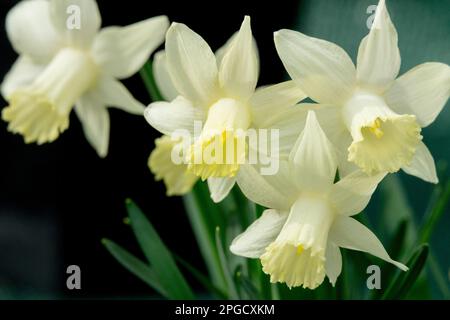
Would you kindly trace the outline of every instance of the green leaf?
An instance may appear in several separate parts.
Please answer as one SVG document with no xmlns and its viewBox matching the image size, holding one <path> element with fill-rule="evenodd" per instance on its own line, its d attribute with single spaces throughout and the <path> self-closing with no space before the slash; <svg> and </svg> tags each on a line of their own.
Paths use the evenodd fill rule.
<svg viewBox="0 0 450 320">
<path fill-rule="evenodd" d="M 406 298 L 409 292 L 413 285 L 416 281 L 424 267 L 428 254 L 428 244 L 423 244 L 418 246 L 412 255 L 407 264 L 410 268 L 407 272 L 403 272 L 398 275 L 388 288 L 382 298 L 383 300 L 394 299 L 399 299 Z"/>
<path fill-rule="evenodd" d="M 210 198 L 207 184 L 199 181 L 193 188 L 191 192 L 183 197 L 184 205 L 202 255 L 214 284 L 223 291 L 226 289 L 226 282 L 223 274 L 219 257 L 214 244 L 215 242 L 215 227 L 226 225 L 221 218 L 222 214 L 217 205 L 214 204 Z"/>
<path fill-rule="evenodd" d="M 157 276 L 162 287 L 166 290 L 167 294 L 170 299 L 194 299 L 194 295 L 186 281 L 177 266 L 170 252 L 162 241 L 154 228 L 136 204 L 128 198 L 126 204 L 133 231 L 139 244 L 151 266 Z"/>
<path fill-rule="evenodd" d="M 230 298 L 234 300 L 239 298 L 239 297 L 236 286 L 230 271 L 229 268 L 226 256 L 224 251 L 220 234 L 220 227 L 216 227 L 215 238 L 216 247 L 220 260 L 223 273 L 224 274 L 227 287 Z"/>
<path fill-rule="evenodd" d="M 187 262 L 187 261 L 176 255 L 174 255 L 175 259 L 188 271 L 203 285 L 203 287 L 211 293 L 215 295 L 220 299 L 224 299 L 225 300 L 229 298 L 226 293 L 223 292 L 223 291 L 216 287 L 211 282 L 208 277 L 204 276 L 201 271 L 200 271 L 196 268 Z"/>
<path fill-rule="evenodd" d="M 437 186 L 439 194 L 438 199 L 436 203 L 426 216 L 426 220 L 422 225 L 420 232 L 420 243 L 428 242 L 429 241 L 435 227 L 445 211 L 450 199 L 450 179 L 448 179 L 443 188 L 441 186 Z"/>
<path fill-rule="evenodd" d="M 443 296 L 445 300 L 450 300 L 450 296 L 449 281 L 446 277 L 441 269 L 439 264 L 434 254 L 433 255 L 433 250 L 430 250 L 428 268 L 429 266 L 430 273 L 432 276 Z"/>
<path fill-rule="evenodd" d="M 169 296 L 164 288 L 160 284 L 157 276 L 150 266 L 146 264 L 109 239 L 102 239 L 102 243 L 114 258 L 124 267 L 129 271 L 147 284 L 152 288 L 158 292 L 164 297 L 169 298 Z"/>
<path fill-rule="evenodd" d="M 152 64 L 152 60 L 148 60 L 150 61 L 146 62 L 140 71 L 141 78 L 142 78 L 148 92 L 153 102 L 154 101 L 163 101 L 164 99 L 157 86 L 154 78 Z"/>
<path fill-rule="evenodd" d="M 243 296 L 247 298 L 248 299 L 253 300 L 260 299 L 260 295 L 257 288 L 255 286 L 251 280 L 242 273 L 242 266 L 238 266 L 234 274 L 235 274 L 235 281 L 237 285 L 241 290 L 241 296 Z"/>
</svg>

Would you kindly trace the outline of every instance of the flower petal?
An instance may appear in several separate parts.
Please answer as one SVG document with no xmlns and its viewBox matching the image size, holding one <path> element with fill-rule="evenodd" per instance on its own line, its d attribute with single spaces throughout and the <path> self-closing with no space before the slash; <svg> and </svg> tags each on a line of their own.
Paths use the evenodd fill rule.
<svg viewBox="0 0 450 320">
<path fill-rule="evenodd" d="M 52 22 L 66 44 L 80 48 L 86 49 L 90 47 L 94 38 L 101 26 L 101 16 L 97 4 L 95 0 L 50 0 L 50 12 Z"/>
<path fill-rule="evenodd" d="M 154 55 L 153 64 L 153 73 L 157 86 L 163 97 L 166 101 L 171 101 L 177 97 L 178 93 L 174 86 L 167 69 L 167 61 L 165 51 L 161 50 Z"/>
<path fill-rule="evenodd" d="M 98 83 L 95 89 L 94 88 L 95 93 L 103 104 L 110 107 L 114 107 L 122 110 L 129 113 L 139 115 L 143 115 L 144 111 L 144 105 L 135 99 L 124 85 L 119 81 L 111 77 L 105 76 Z"/>
<path fill-rule="evenodd" d="M 369 253 L 386 261 L 393 264 L 402 270 L 407 272 L 408 267 L 396 261 L 392 260 L 377 237 L 366 227 L 355 219 L 345 216 L 338 216 L 331 228 L 329 236 L 330 240 L 340 247 Z"/>
<path fill-rule="evenodd" d="M 219 88 L 218 79 L 218 72 L 215 55 L 211 50 L 209 46 L 200 36 L 183 24 L 173 22 L 166 35 L 166 39 L 165 48 L 167 60 L 167 67 L 172 80 L 175 87 L 179 93 L 190 100 L 196 105 L 206 108 L 216 100 Z"/>
<path fill-rule="evenodd" d="M 163 134 L 170 135 L 176 130 L 187 130 L 192 135 L 194 132 L 195 121 L 203 121 L 204 117 L 204 113 L 200 109 L 193 106 L 190 101 L 180 96 L 171 102 L 155 102 L 151 104 L 145 109 L 144 114 L 145 118 L 150 125 Z"/>
<path fill-rule="evenodd" d="M 284 29 L 275 33 L 275 43 L 277 51 L 285 67 L 292 79 L 298 82 L 307 95 L 317 102 L 322 103 L 330 103 L 335 104 L 344 103 L 350 95 L 353 89 L 356 74 L 354 65 L 350 58 L 344 50 L 338 46 L 330 42 L 307 36 L 299 32 Z"/>
<path fill-rule="evenodd" d="M 281 213 L 272 209 L 268 209 L 263 212 L 262 216 L 250 225 L 245 232 L 236 237 L 232 242 L 229 250 L 234 254 L 245 257 L 252 258 L 258 258 L 263 254 L 266 247 L 275 240 L 282 228 L 288 216 L 286 213 Z"/>
<path fill-rule="evenodd" d="M 11 69 L 5 76 L 1 85 L 1 93 L 6 100 L 16 89 L 31 84 L 38 75 L 45 69 L 44 65 L 37 64 L 32 61 L 28 56 L 20 56 L 13 65 Z"/>
<path fill-rule="evenodd" d="M 96 98 L 87 94 L 79 99 L 75 107 L 75 112 L 80 120 L 87 140 L 97 152 L 100 157 L 106 157 L 108 150 L 110 127 L 110 121 L 108 112 L 105 106 L 100 104 Z"/>
<path fill-rule="evenodd" d="M 389 86 L 393 80 L 397 77 L 400 67 L 401 60 L 398 45 L 398 39 L 396 30 L 389 16 L 384 0 L 380 0 L 376 12 L 373 24 L 369 33 L 361 42 L 358 53 L 357 62 L 357 76 L 358 82 L 365 84 L 380 91 Z"/>
<path fill-rule="evenodd" d="M 94 42 L 93 52 L 96 60 L 103 68 L 103 72 L 120 79 L 127 78 L 138 72 L 148 59 L 150 55 L 164 40 L 164 36 L 168 26 L 168 18 L 165 16 L 159 16 L 135 23 L 125 27 L 108 27 L 101 30 Z"/>
<path fill-rule="evenodd" d="M 295 185 L 290 180 L 290 175 L 287 161 L 279 161 L 279 169 L 276 175 L 261 175 L 261 171 L 259 166 L 246 164 L 242 165 L 237 175 L 237 182 L 245 196 L 254 202 L 263 206 L 283 211 L 289 210 L 291 205 L 295 201 L 296 189 Z"/>
<path fill-rule="evenodd" d="M 422 141 L 417 148 L 412 163 L 408 166 L 402 168 L 405 172 L 409 174 L 420 178 L 428 182 L 437 184 L 439 182 L 436 171 L 435 163 L 433 157 L 428 149 Z"/>
<path fill-rule="evenodd" d="M 210 193 L 212 200 L 216 203 L 221 202 L 229 193 L 235 184 L 236 180 L 236 178 L 235 177 L 229 178 L 221 178 L 211 177 L 207 180 Z"/>
<path fill-rule="evenodd" d="M 422 127 L 426 127 L 434 121 L 446 103 L 450 95 L 450 68 L 447 64 L 431 62 L 419 65 L 407 72 L 396 80 L 386 93 L 385 97 L 388 104 L 394 111 L 400 114 L 411 114 L 416 115 L 418 122 Z"/>
<path fill-rule="evenodd" d="M 329 280 L 334 288 L 336 281 L 340 274 L 342 270 L 342 258 L 339 247 L 332 242 L 328 241 L 327 243 L 325 264 L 326 274 L 328 276 Z"/>
<path fill-rule="evenodd" d="M 385 177 L 385 173 L 369 176 L 361 171 L 355 171 L 339 181 L 335 184 L 333 186 L 329 194 L 330 200 L 339 214 L 350 216 L 360 213 L 367 205 L 379 182 Z"/>
<path fill-rule="evenodd" d="M 253 117 L 253 123 L 260 127 L 266 127 L 265 123 L 269 118 L 275 114 L 278 114 L 295 105 L 307 97 L 303 91 L 295 81 L 290 80 L 277 84 L 258 88 L 252 97 L 250 101 Z"/>
<path fill-rule="evenodd" d="M 221 86 L 229 97 L 245 100 L 249 98 L 254 92 L 258 80 L 259 70 L 259 63 L 257 51 L 255 50 L 250 23 L 250 17 L 246 16 L 238 33 L 226 50 L 220 64 L 219 79 Z"/>
<path fill-rule="evenodd" d="M 44 63 L 49 61 L 59 48 L 60 44 L 59 36 L 52 23 L 50 17 L 50 9 L 49 2 L 44 0 L 36 0 L 32 1 L 21 1 L 7 13 L 5 26 L 8 37 L 15 51 L 21 54 L 27 55 L 33 59 L 36 63 Z"/>
<path fill-rule="evenodd" d="M 337 166 L 337 160 L 335 152 L 331 143 L 326 136 L 321 127 L 315 115 L 314 111 L 309 111 L 306 121 L 305 127 L 302 133 L 299 137 L 289 156 L 289 161 L 294 179 L 298 187 L 303 190 L 318 190 L 322 191 L 332 185 L 336 174 Z"/>
</svg>

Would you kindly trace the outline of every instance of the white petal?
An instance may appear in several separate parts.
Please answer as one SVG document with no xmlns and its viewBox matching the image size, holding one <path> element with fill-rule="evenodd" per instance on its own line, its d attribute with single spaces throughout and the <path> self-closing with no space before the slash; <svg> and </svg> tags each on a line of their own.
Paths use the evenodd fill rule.
<svg viewBox="0 0 450 320">
<path fill-rule="evenodd" d="M 337 160 L 335 152 L 331 143 L 326 136 L 317 120 L 314 111 L 309 111 L 304 129 L 302 133 L 299 137 L 289 156 L 289 161 L 291 166 L 295 181 L 300 189 L 320 191 L 331 186 L 335 178 L 337 167 Z"/>
<path fill-rule="evenodd" d="M 153 73 L 155 80 L 156 84 L 164 99 L 168 101 L 171 101 L 177 97 L 178 93 L 174 86 L 167 69 L 167 63 L 165 51 L 161 50 L 154 55 L 153 66 Z"/>
<path fill-rule="evenodd" d="M 98 83 L 97 87 L 94 89 L 95 93 L 104 105 L 117 108 L 132 114 L 143 115 L 145 106 L 134 98 L 125 86 L 119 81 L 114 79 L 115 78 L 104 76 Z"/>
<path fill-rule="evenodd" d="M 209 46 L 200 36 L 183 24 L 173 22 L 166 35 L 165 49 L 166 53 L 168 70 L 175 87 L 180 94 L 191 100 L 194 104 L 208 108 L 217 98 L 219 88 L 218 79 L 218 72 L 215 55 L 211 50 Z"/>
<path fill-rule="evenodd" d="M 435 163 L 433 157 L 428 149 L 425 144 L 421 142 L 416 150 L 412 163 L 408 166 L 402 168 L 405 172 L 409 174 L 420 178 L 427 182 L 434 183 L 439 183 L 436 171 Z"/>
<path fill-rule="evenodd" d="M 249 98 L 254 92 L 258 78 L 259 72 L 259 66 L 258 55 L 253 44 L 253 40 L 250 22 L 250 17 L 246 16 L 238 33 L 226 50 L 220 64 L 219 78 L 221 86 L 229 97 L 245 100 Z"/>
<path fill-rule="evenodd" d="M 385 177 L 385 173 L 369 176 L 361 171 L 355 171 L 333 185 L 329 195 L 330 199 L 338 213 L 349 216 L 360 213 L 367 205 L 379 182 Z"/>
<path fill-rule="evenodd" d="M 393 85 L 387 91 L 385 97 L 388 104 L 394 111 L 400 114 L 411 114 L 416 115 L 418 122 L 422 127 L 426 127 L 434 121 L 446 103 L 450 95 L 450 67 L 446 64 L 431 62 L 419 65 L 409 71 L 394 81 Z"/>
<path fill-rule="evenodd" d="M 326 131 L 327 135 L 335 147 L 336 152 L 338 161 L 339 176 L 341 179 L 354 172 L 360 169 L 358 166 L 352 162 L 348 161 L 348 149 L 353 141 L 350 133 L 346 130 L 338 133 L 334 135 L 330 134 Z M 323 125 L 322 123 L 322 127 L 327 128 Z"/>
<path fill-rule="evenodd" d="M 298 82 L 307 95 L 317 102 L 335 104 L 344 103 L 350 95 L 353 89 L 356 74 L 354 65 L 350 58 L 344 50 L 338 46 L 330 42 L 307 36 L 299 32 L 288 30 L 281 30 L 275 33 L 275 43 L 277 51 L 285 67 L 292 79 Z"/>
<path fill-rule="evenodd" d="M 328 276 L 329 280 L 334 288 L 336 281 L 340 274 L 342 270 L 342 258 L 339 247 L 328 240 L 327 244 L 326 255 L 325 267 L 326 271 L 326 275 Z"/>
<path fill-rule="evenodd" d="M 265 127 L 267 126 L 266 122 L 270 122 L 270 118 L 288 109 L 307 97 L 305 93 L 300 88 L 298 84 L 291 80 L 292 81 L 287 81 L 277 84 L 258 88 L 250 101 L 253 117 L 253 123 L 260 127 Z"/>
<path fill-rule="evenodd" d="M 104 157 L 107 155 L 108 151 L 110 128 L 110 124 L 109 115 L 105 106 L 100 104 L 95 98 L 87 94 L 79 99 L 75 107 L 75 111 L 80 120 L 87 140 L 97 152 L 100 157 Z"/>
<path fill-rule="evenodd" d="M 239 33 L 239 31 L 237 31 L 229 38 L 223 46 L 216 50 L 215 55 L 218 68 L 220 68 L 223 58 L 225 54 L 229 49 L 233 43 L 235 38 L 236 38 Z M 255 40 L 253 36 L 253 49 L 257 56 L 258 66 L 258 70 L 259 68 L 259 54 L 257 45 Z"/>
<path fill-rule="evenodd" d="M 148 59 L 150 55 L 164 40 L 164 36 L 168 26 L 168 20 L 166 16 L 158 16 L 123 27 L 110 27 L 102 29 L 95 39 L 93 50 L 95 59 L 103 68 L 103 72 L 120 79 L 127 78 L 138 72 Z"/>
<path fill-rule="evenodd" d="M 101 26 L 101 18 L 97 4 L 95 0 L 50 0 L 50 9 L 52 22 L 66 44 L 80 48 L 84 48 L 86 49 L 90 47 L 94 38 Z"/>
<path fill-rule="evenodd" d="M 235 177 L 231 178 L 221 178 L 211 177 L 207 180 L 210 193 L 212 200 L 216 203 L 221 202 L 229 193 L 235 184 L 236 180 L 236 178 Z"/>
<path fill-rule="evenodd" d="M 270 209 L 264 211 L 261 217 L 249 226 L 246 231 L 235 238 L 232 242 L 230 249 L 231 252 L 237 255 L 252 258 L 258 258 L 263 254 L 266 247 L 275 240 L 282 228 L 288 216 L 286 213 L 280 213 L 275 210 Z"/>
<path fill-rule="evenodd" d="M 46 66 L 34 63 L 29 57 L 25 56 L 20 56 L 13 65 L 11 69 L 5 76 L 1 85 L 1 93 L 6 100 L 16 89 L 21 87 L 26 86 L 32 83 L 37 76 L 44 70 L 45 67 Z"/>
<path fill-rule="evenodd" d="M 366 227 L 355 219 L 345 216 L 338 216 L 331 228 L 329 237 L 334 243 L 340 247 L 369 253 L 386 261 L 393 264 L 402 270 L 407 272 L 408 268 L 404 265 L 391 259 L 382 244 L 374 234 Z"/>
<path fill-rule="evenodd" d="M 163 134 L 170 135 L 176 130 L 188 130 L 188 132 L 192 134 L 194 130 L 195 121 L 203 121 L 204 117 L 203 113 L 199 108 L 195 108 L 190 101 L 180 96 L 171 102 L 155 102 L 151 104 L 145 109 L 144 114 L 145 118 L 150 125 Z"/>
<path fill-rule="evenodd" d="M 35 0 L 33 1 L 21 1 L 7 13 L 5 26 L 8 37 L 15 51 L 21 54 L 27 55 L 32 58 L 36 62 L 41 63 L 48 62 L 57 51 L 60 45 L 60 41 L 59 36 L 52 23 L 50 17 L 50 9 L 49 2 L 44 0 Z"/>
<path fill-rule="evenodd" d="M 401 59 L 399 49 L 397 44 L 398 40 L 396 30 L 389 16 L 384 0 L 380 0 L 376 12 L 373 24 L 369 33 L 361 42 L 358 53 L 357 62 L 357 78 L 360 83 L 366 84 L 380 91 L 387 87 L 397 77 L 400 67 Z"/>
<path fill-rule="evenodd" d="M 284 211 L 289 210 L 292 204 L 295 200 L 295 196 L 297 192 L 295 185 L 291 181 L 288 165 L 287 161 L 280 161 L 278 173 L 274 175 L 261 175 L 260 168 L 255 165 L 242 164 L 237 175 L 237 182 L 245 196 L 254 202 L 266 207 Z"/>
</svg>

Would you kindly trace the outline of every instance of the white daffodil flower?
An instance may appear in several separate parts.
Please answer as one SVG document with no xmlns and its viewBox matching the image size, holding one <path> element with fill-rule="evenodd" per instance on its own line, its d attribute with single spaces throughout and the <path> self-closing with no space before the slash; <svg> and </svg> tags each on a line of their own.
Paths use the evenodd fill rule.
<svg viewBox="0 0 450 320">
<path fill-rule="evenodd" d="M 176 196 L 183 195 L 191 191 L 196 182 L 198 181 L 199 177 L 188 171 L 188 165 L 181 163 L 174 163 L 172 157 L 173 150 L 183 151 L 182 141 L 178 139 L 172 139 L 169 135 L 165 135 L 155 140 L 155 147 L 151 153 L 148 160 L 148 165 L 156 180 L 163 180 L 166 187 L 166 192 L 167 196 Z M 162 96 L 166 101 L 170 101 L 177 97 L 178 93 L 174 87 L 167 70 L 165 51 L 159 51 L 154 55 L 153 64 L 153 75 L 157 86 Z"/>
<path fill-rule="evenodd" d="M 206 42 L 197 34 L 183 24 L 173 23 L 166 34 L 165 53 L 157 57 L 154 68 L 156 81 L 165 97 L 174 100 L 170 102 L 154 102 L 146 109 L 145 116 L 150 125 L 165 135 L 171 135 L 179 129 L 187 130 L 193 138 L 186 157 L 189 171 L 208 181 L 212 199 L 217 202 L 221 201 L 229 192 L 235 183 L 240 164 L 245 162 L 246 148 L 238 148 L 244 138 L 237 132 L 246 132 L 250 129 L 279 129 L 280 137 L 279 150 L 281 154 L 291 148 L 301 130 L 298 126 L 299 109 L 294 105 L 306 97 L 293 81 L 289 81 L 260 89 L 255 91 L 259 72 L 259 61 L 257 49 L 252 35 L 249 17 L 245 17 L 240 30 L 220 49 L 214 54 Z M 214 145 L 218 145 L 220 150 L 227 150 L 231 149 L 235 151 L 233 161 L 216 161 L 219 157 L 208 159 L 207 150 Z M 202 125 L 200 134 L 195 134 L 195 122 Z M 155 162 L 154 172 L 158 171 Z"/>
<path fill-rule="evenodd" d="M 342 263 L 339 247 L 367 252 L 393 264 L 403 270 L 407 270 L 406 266 L 391 259 L 378 239 L 369 229 L 351 217 L 364 209 L 368 203 L 374 190 L 385 174 L 369 176 L 361 171 L 356 171 L 336 183 L 334 181 L 337 168 L 337 158 L 332 145 L 318 123 L 314 111 L 309 111 L 304 130 L 299 137 L 287 160 L 281 165 L 279 174 L 274 176 L 261 176 L 253 165 L 244 165 L 238 173 L 238 183 L 242 191 L 249 199 L 270 209 L 264 211 L 262 216 L 232 242 L 230 249 L 234 254 L 246 257 L 260 259 L 265 273 L 269 274 L 272 282 L 285 282 L 289 287 L 302 286 L 306 288 L 314 289 L 322 283 L 326 274 L 333 286 L 341 271 Z"/>
<path fill-rule="evenodd" d="M 100 30 L 101 18 L 95 0 L 33 0 L 20 2 L 8 14 L 6 20 L 6 31 L 14 49 L 20 56 L 2 83 L 1 92 L 10 105 L 1 111 L 3 119 L 9 123 L 8 130 L 23 135 L 25 142 L 41 144 L 54 141 L 69 125 L 69 116 L 73 106 L 81 121 L 87 139 L 101 157 L 106 156 L 108 149 L 110 121 L 106 106 L 116 107 L 132 114 L 143 114 L 144 106 L 132 97 L 129 91 L 117 80 L 129 77 L 138 71 L 146 61 L 153 50 L 162 43 L 169 23 L 167 17 L 161 16 L 136 23 L 126 27 L 108 27 Z M 69 11 L 69 7 L 78 9 Z"/>
<path fill-rule="evenodd" d="M 430 62 L 419 65 L 398 78 L 400 66 L 400 55 L 397 43 L 397 33 L 386 8 L 385 1 L 381 0 L 378 5 L 373 25 L 369 33 L 362 41 L 359 48 L 356 68 L 347 53 L 337 45 L 290 30 L 281 30 L 275 33 L 275 42 L 278 53 L 288 73 L 311 98 L 330 111 L 321 113 L 325 118 L 324 121 L 318 113 L 319 122 L 326 121 L 327 125 L 323 127 L 332 141 L 341 151 L 339 169 L 346 174 L 357 166 L 369 175 L 381 172 L 396 172 L 401 169 L 410 174 L 432 183 L 438 183 L 433 157 L 422 141 L 421 129 L 431 124 L 443 108 L 450 95 L 450 67 L 444 63 Z M 334 134 L 328 134 L 328 129 L 332 129 Z M 353 168 L 346 161 L 353 163 Z"/>
</svg>

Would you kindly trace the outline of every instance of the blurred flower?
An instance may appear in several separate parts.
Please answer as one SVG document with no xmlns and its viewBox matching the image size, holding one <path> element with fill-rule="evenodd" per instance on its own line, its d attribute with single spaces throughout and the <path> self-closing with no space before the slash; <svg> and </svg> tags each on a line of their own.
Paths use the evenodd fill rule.
<svg viewBox="0 0 450 320">
<path fill-rule="evenodd" d="M 332 145 L 319 125 L 314 112 L 309 111 L 304 131 L 299 137 L 287 160 L 280 168 L 279 174 L 274 176 L 260 176 L 254 166 L 244 165 L 239 172 L 238 182 L 244 194 L 251 200 L 268 208 L 258 220 L 232 242 L 230 249 L 234 254 L 251 258 L 260 258 L 264 272 L 270 275 L 272 282 L 285 282 L 289 287 L 302 286 L 313 289 L 320 285 L 326 274 L 333 286 L 341 271 L 342 265 L 339 247 L 367 252 L 393 264 L 403 270 L 407 270 L 406 266 L 391 259 L 376 236 L 367 228 L 351 217 L 365 208 L 378 184 L 386 174 L 368 176 L 360 171 L 356 171 L 334 184 L 337 165 L 337 159 Z"/>
<path fill-rule="evenodd" d="M 432 183 L 438 183 L 434 161 L 432 156 L 422 140 L 421 127 L 425 127 L 433 122 L 442 109 L 450 95 L 450 67 L 445 64 L 432 62 L 419 65 L 397 79 L 400 67 L 400 55 L 397 43 L 397 32 L 390 19 L 384 0 L 380 0 L 370 33 L 362 40 L 359 49 L 356 69 L 350 58 L 343 49 L 333 43 L 310 37 L 298 32 L 287 30 L 282 30 L 275 33 L 275 42 L 277 50 L 286 69 L 307 95 L 329 111 L 318 114 L 319 122 L 325 121 L 327 125 L 322 125 L 330 138 L 340 151 L 339 169 L 343 171 L 344 175 L 358 167 L 368 174 L 375 174 L 381 172 L 396 172 L 401 169 L 410 174 Z M 347 161 L 353 162 L 350 166 Z"/>
<path fill-rule="evenodd" d="M 21 2 L 8 13 L 6 21 L 7 34 L 14 48 L 20 56 L 2 83 L 2 94 L 9 103 L 2 113 L 3 120 L 9 122 L 8 131 L 23 134 L 26 143 L 34 142 L 41 144 L 54 141 L 69 125 L 69 116 L 73 106 L 81 121 L 87 139 L 101 157 L 106 156 L 108 149 L 110 121 L 106 106 L 112 106 L 134 114 L 143 114 L 144 106 L 132 97 L 126 88 L 116 79 L 128 78 L 140 69 L 154 49 L 161 44 L 168 26 L 167 16 L 156 17 L 125 27 L 110 27 L 100 30 L 101 18 L 95 0 L 36 0 Z M 79 8 L 70 14 L 69 8 Z M 79 24 L 69 22 L 78 19 Z"/>
<path fill-rule="evenodd" d="M 305 97 L 304 93 L 291 81 L 260 89 L 255 92 L 259 70 L 259 60 L 256 45 L 251 32 L 249 16 L 245 18 L 240 29 L 215 55 L 206 42 L 197 34 L 183 24 L 173 23 L 166 34 L 165 52 L 156 56 L 154 68 L 156 81 L 165 97 L 174 101 L 153 103 L 145 110 L 145 116 L 150 125 L 164 134 L 169 135 L 182 129 L 190 133 L 194 141 L 190 146 L 186 157 L 189 171 L 208 181 L 212 199 L 217 202 L 221 201 L 228 193 L 235 183 L 235 178 L 240 166 L 245 160 L 246 148 L 238 148 L 246 137 L 237 133 L 247 131 L 251 128 L 275 128 L 281 131 L 280 150 L 287 150 L 292 146 L 301 130 L 296 120 L 301 110 L 293 106 Z M 215 159 L 210 159 L 207 150 L 216 144 L 224 151 L 222 158 L 215 155 Z M 224 160 L 229 149 L 236 151 L 232 161 L 215 161 L 219 159 Z M 195 135 L 195 122 L 202 125 L 200 134 Z"/>
</svg>

